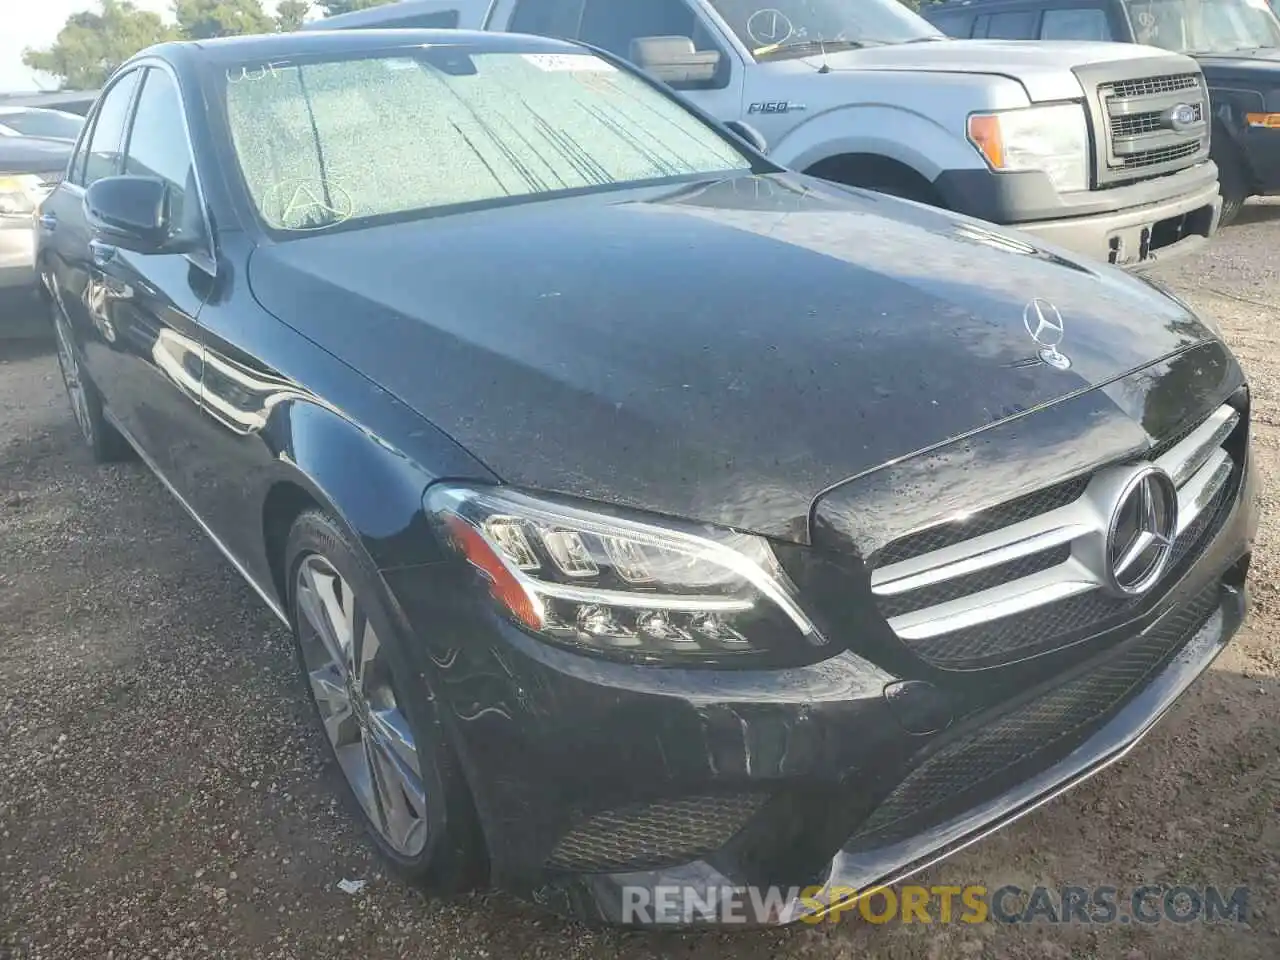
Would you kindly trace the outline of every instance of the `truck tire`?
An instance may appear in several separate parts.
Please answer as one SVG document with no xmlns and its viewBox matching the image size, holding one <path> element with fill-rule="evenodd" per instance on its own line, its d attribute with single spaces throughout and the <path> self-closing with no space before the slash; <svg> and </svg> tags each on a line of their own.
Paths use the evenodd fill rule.
<svg viewBox="0 0 1280 960">
<path fill-rule="evenodd" d="M 1211 157 L 1216 163 L 1219 173 L 1219 187 L 1222 203 L 1219 227 L 1226 227 L 1236 219 L 1245 201 L 1251 194 L 1248 172 L 1239 149 L 1224 131 L 1215 128 L 1212 138 Z"/>
</svg>

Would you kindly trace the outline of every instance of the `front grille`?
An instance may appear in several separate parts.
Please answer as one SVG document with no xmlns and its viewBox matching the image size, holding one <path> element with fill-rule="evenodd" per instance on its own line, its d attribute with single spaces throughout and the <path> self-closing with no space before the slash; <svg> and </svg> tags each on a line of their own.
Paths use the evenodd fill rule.
<svg viewBox="0 0 1280 960">
<path fill-rule="evenodd" d="M 1144 151 L 1124 157 L 1121 162 L 1125 168 L 1136 168 L 1164 164 L 1194 156 L 1200 152 L 1200 145 L 1197 141 L 1184 144 Z"/>
<path fill-rule="evenodd" d="M 550 868 L 580 872 L 599 872 L 648 869 L 696 860 L 717 850 L 738 833 L 765 802 L 767 796 L 757 793 L 682 797 L 634 805 L 594 815 L 575 826 L 559 843 L 548 860 Z"/>
<path fill-rule="evenodd" d="M 919 831 L 930 822 L 938 822 L 999 792 L 990 785 L 1018 768 L 1024 778 L 1046 768 L 1092 732 L 1202 629 L 1218 607 L 1219 591 L 1217 584 L 1165 619 L 1150 632 L 1097 667 L 1013 709 L 940 748 L 916 767 L 872 813 L 855 835 L 853 845 L 864 848 L 892 843 Z"/>
<path fill-rule="evenodd" d="M 1186 90 L 1198 89 L 1199 83 L 1198 74 L 1185 74 L 1169 75 L 1122 81 L 1112 84 L 1111 88 L 1115 96 L 1127 99 L 1169 93 Z"/>
<path fill-rule="evenodd" d="M 1098 88 L 1098 105 L 1105 136 L 1099 139 L 1102 146 L 1097 180 L 1099 186 L 1111 186 L 1141 178 L 1175 172 L 1199 162 L 1209 154 L 1208 96 L 1199 73 L 1186 73 L 1103 83 Z M 1179 106 L 1190 107 L 1190 117 L 1175 126 L 1172 112 Z"/>
<path fill-rule="evenodd" d="M 1063 544 L 1058 547 L 1035 554 L 1019 557 L 1007 563 L 994 565 L 969 575 L 897 596 L 885 597 L 878 602 L 883 617 L 890 618 L 945 602 L 954 598 L 998 586 L 1051 568 L 1067 561 L 1071 552 L 1070 544 Z"/>
<path fill-rule="evenodd" d="M 1147 457 L 1167 472 L 1178 488 L 1178 531 L 1160 583 L 1139 597 L 1108 593 L 1101 559 L 1118 487 L 1144 460 L 1128 460 L 1047 488 L 1047 497 L 1025 496 L 982 512 L 977 527 L 967 520 L 926 532 L 933 547 L 919 552 L 923 534 L 908 535 L 905 552 L 895 542 L 873 563 L 872 588 L 880 611 L 901 641 L 918 657 L 941 669 L 970 670 L 998 666 L 1075 643 L 1114 628 L 1148 610 L 1192 559 L 1202 552 L 1229 515 L 1238 487 L 1241 467 L 1231 458 L 1232 436 L 1246 426 L 1237 410 L 1225 404 L 1206 420 L 1175 430 L 1155 444 Z M 1033 503 L 1048 507 L 1037 514 L 1027 513 Z"/>
<path fill-rule="evenodd" d="M 1111 126 L 1112 132 L 1117 136 L 1130 136 L 1158 131 L 1164 128 L 1162 111 L 1147 112 L 1115 117 L 1112 121 Z M 1203 119 L 1202 105 L 1197 103 L 1191 106 L 1196 122 Z"/>
<path fill-rule="evenodd" d="M 1084 491 L 1090 479 L 1089 475 L 1081 475 L 995 506 L 969 514 L 963 520 L 947 522 L 896 540 L 880 551 L 873 562 L 877 566 L 885 566 L 926 554 L 980 535 L 1044 513 L 1075 501 Z"/>
</svg>

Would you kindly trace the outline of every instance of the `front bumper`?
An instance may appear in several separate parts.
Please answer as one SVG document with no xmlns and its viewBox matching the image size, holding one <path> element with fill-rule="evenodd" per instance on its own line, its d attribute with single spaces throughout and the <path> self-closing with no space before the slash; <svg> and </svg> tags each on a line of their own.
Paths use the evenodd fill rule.
<svg viewBox="0 0 1280 960">
<path fill-rule="evenodd" d="M 850 896 L 916 872 L 1021 816 L 1118 759 L 1144 735 L 1224 647 L 1246 613 L 1245 580 L 1257 522 L 1258 479 L 1248 456 L 1233 505 L 1205 551 L 1128 636 L 1075 667 L 932 736 L 888 696 L 897 679 L 848 652 L 809 667 L 769 671 L 717 671 L 644 668 L 586 658 L 542 644 L 492 619 L 479 638 L 475 608 L 452 564 L 383 572 L 423 643 L 421 669 L 438 678 L 437 700 L 470 783 L 489 849 L 493 882 L 555 910 L 610 923 L 682 926 L 725 921 L 777 924 L 818 917 Z M 1039 729 L 1022 719 L 1099 678 L 1127 677 L 1123 690 L 1089 694 L 1097 712 L 1043 748 L 1014 750 L 1012 762 L 975 786 L 948 792 L 946 776 L 929 778 L 940 757 L 953 756 L 995 731 Z M 942 798 L 903 820 L 881 814 L 922 782 Z M 766 909 L 726 914 L 721 907 L 730 891 Z M 697 854 L 674 856 L 682 844 Z"/>
<path fill-rule="evenodd" d="M 1122 187 L 1089 191 L 1065 202 L 1041 172 L 995 173 L 985 169 L 944 172 L 934 184 L 947 206 L 957 212 L 1018 229 L 1070 251 L 1136 271 L 1194 252 L 1217 232 L 1221 211 L 1216 164 L 1206 162 L 1178 173 Z"/>
</svg>

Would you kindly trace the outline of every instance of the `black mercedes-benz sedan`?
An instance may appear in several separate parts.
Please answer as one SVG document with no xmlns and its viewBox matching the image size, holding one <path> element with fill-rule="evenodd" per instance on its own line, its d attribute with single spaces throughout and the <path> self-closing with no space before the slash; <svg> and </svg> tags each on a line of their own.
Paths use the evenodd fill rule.
<svg viewBox="0 0 1280 960">
<path fill-rule="evenodd" d="M 897 879 L 1004 825 L 1125 754 L 1219 653 L 1243 618 L 1258 495 L 1249 457 L 1250 394 L 1242 371 L 1214 329 L 1153 284 L 951 213 L 782 171 L 735 133 L 614 58 L 577 45 L 516 35 L 364 30 L 158 45 L 117 71 L 92 112 L 65 179 L 41 207 L 38 257 L 73 411 L 95 457 L 138 453 L 291 631 L 319 723 L 378 849 L 407 876 L 441 890 L 488 881 L 557 909 L 625 923 L 810 920 L 873 885 Z"/>
</svg>

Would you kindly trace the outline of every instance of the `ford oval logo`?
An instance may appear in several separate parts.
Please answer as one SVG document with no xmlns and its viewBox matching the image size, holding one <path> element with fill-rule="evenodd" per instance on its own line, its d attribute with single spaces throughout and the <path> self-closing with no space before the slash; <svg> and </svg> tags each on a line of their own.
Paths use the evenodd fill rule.
<svg viewBox="0 0 1280 960">
<path fill-rule="evenodd" d="M 1193 126 L 1200 120 L 1199 111 L 1192 105 L 1183 103 L 1173 106 L 1167 114 L 1170 127 L 1176 131 L 1184 131 Z"/>
</svg>

